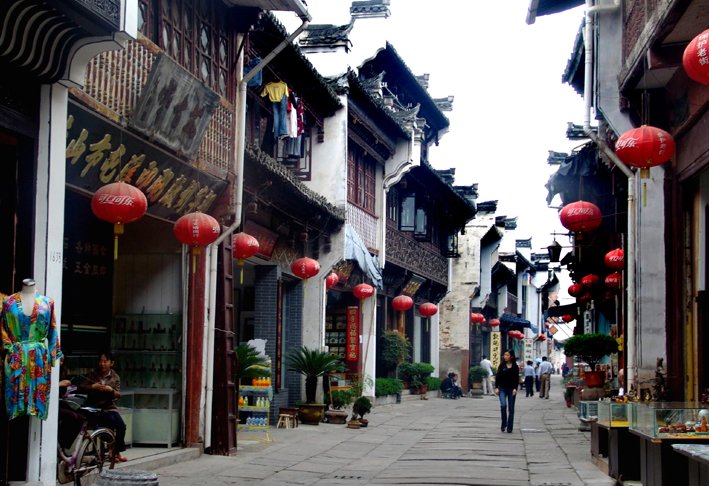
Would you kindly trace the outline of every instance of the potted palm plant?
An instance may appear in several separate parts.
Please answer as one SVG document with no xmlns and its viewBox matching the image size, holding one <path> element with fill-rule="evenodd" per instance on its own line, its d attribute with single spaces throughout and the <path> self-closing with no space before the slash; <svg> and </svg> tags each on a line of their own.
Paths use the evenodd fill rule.
<svg viewBox="0 0 709 486">
<path fill-rule="evenodd" d="M 575 356 L 578 360 L 586 362 L 590 368 L 590 372 L 584 372 L 584 381 L 587 387 L 595 387 L 602 386 L 605 380 L 605 372 L 596 372 L 596 364 L 604 357 L 618 351 L 618 344 L 616 340 L 609 335 L 597 333 L 574 335 L 564 342 L 564 351 L 567 356 Z"/>
<path fill-rule="evenodd" d="M 316 402 L 316 395 L 318 378 L 334 371 L 340 366 L 340 358 L 332 353 L 308 348 L 304 346 L 288 354 L 286 360 L 289 369 L 297 372 L 305 377 L 305 385 L 306 403 L 300 405 L 299 416 L 302 423 L 316 425 L 323 419 L 325 405 Z"/>
<path fill-rule="evenodd" d="M 252 378 L 263 377 L 270 377 L 270 361 L 268 357 L 260 354 L 255 348 L 247 343 L 241 343 L 236 347 L 235 352 L 237 360 L 235 373 L 236 382 L 242 386 L 242 379 L 248 384 Z"/>
</svg>

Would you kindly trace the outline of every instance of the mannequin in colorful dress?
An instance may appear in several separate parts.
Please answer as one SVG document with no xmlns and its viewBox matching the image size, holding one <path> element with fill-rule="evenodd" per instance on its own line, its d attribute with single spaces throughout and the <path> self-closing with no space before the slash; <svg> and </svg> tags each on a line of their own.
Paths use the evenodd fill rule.
<svg viewBox="0 0 709 486">
<path fill-rule="evenodd" d="M 49 394 L 51 386 L 51 371 L 57 360 L 62 358 L 54 312 L 54 300 L 36 292 L 34 280 L 24 279 L 22 291 L 11 295 L 4 300 L 0 317 L 0 328 L 3 346 L 6 352 L 4 367 L 5 382 L 4 389 L 8 418 L 12 419 L 24 415 L 35 416 L 42 420 L 47 419 Z"/>
</svg>

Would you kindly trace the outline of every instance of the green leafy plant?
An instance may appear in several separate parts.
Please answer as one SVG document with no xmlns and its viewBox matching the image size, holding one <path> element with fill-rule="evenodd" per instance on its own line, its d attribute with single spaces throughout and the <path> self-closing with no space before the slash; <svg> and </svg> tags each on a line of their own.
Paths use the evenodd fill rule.
<svg viewBox="0 0 709 486">
<path fill-rule="evenodd" d="M 260 355 L 256 349 L 247 343 L 241 343 L 236 347 L 235 351 L 237 359 L 236 371 L 235 371 L 237 383 L 243 379 L 247 379 L 259 377 L 270 377 L 270 363 L 267 357 Z"/>
<path fill-rule="evenodd" d="M 408 338 L 395 331 L 386 331 L 380 339 L 380 343 L 382 348 L 381 360 L 386 370 L 396 370 L 397 367 L 408 359 L 411 351 L 411 344 Z"/>
<path fill-rule="evenodd" d="M 375 396 L 396 395 L 402 391 L 403 387 L 401 380 L 390 378 L 377 378 L 375 381 Z"/>
<path fill-rule="evenodd" d="M 469 379 L 471 383 L 482 383 L 483 379 L 489 375 L 487 371 L 483 367 L 479 366 L 474 366 L 469 369 Z"/>
<path fill-rule="evenodd" d="M 289 353 L 286 358 L 287 365 L 290 370 L 298 372 L 305 377 L 306 403 L 315 403 L 317 386 L 317 381 L 319 377 L 337 370 L 341 363 L 339 357 L 331 353 L 323 351 L 307 348 L 305 346 Z"/>
<path fill-rule="evenodd" d="M 566 340 L 564 344 L 564 351 L 567 356 L 574 356 L 578 359 L 587 362 L 593 372 L 598 362 L 604 357 L 610 354 L 618 351 L 618 344 L 616 340 L 609 335 L 597 333 L 576 335 Z"/>
<path fill-rule="evenodd" d="M 428 386 L 428 390 L 439 390 L 442 382 L 441 378 L 429 376 L 424 383 Z"/>
<path fill-rule="evenodd" d="M 400 366 L 399 371 L 402 380 L 408 382 L 411 389 L 418 389 L 426 384 L 426 379 L 434 372 L 434 368 L 430 363 L 418 362 L 413 363 L 404 363 Z"/>
<path fill-rule="evenodd" d="M 328 395 L 327 402 L 331 404 L 332 408 L 336 410 L 341 410 L 352 403 L 354 396 L 351 390 L 331 390 Z"/>
<path fill-rule="evenodd" d="M 371 400 L 367 397 L 362 396 L 357 398 L 352 406 L 353 414 L 358 415 L 361 419 L 366 414 L 371 412 L 372 405 Z"/>
</svg>

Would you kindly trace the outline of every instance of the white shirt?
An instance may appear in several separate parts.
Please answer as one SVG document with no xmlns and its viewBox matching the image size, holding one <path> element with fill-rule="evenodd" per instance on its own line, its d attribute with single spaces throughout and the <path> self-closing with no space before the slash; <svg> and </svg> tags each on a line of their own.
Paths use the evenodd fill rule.
<svg viewBox="0 0 709 486">
<path fill-rule="evenodd" d="M 482 359 L 480 363 L 480 366 L 485 369 L 488 373 L 489 376 L 492 376 L 493 374 L 491 363 L 492 362 L 488 359 Z"/>
<path fill-rule="evenodd" d="M 542 361 L 539 366 L 538 370 L 539 376 L 540 376 L 544 374 L 549 374 L 553 371 L 553 367 L 549 361 Z"/>
</svg>

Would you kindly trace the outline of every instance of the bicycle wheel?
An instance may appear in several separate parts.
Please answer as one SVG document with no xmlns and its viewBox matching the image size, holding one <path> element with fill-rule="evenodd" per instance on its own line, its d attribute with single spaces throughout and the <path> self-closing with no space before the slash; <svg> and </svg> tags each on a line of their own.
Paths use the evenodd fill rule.
<svg viewBox="0 0 709 486">
<path fill-rule="evenodd" d="M 113 449 L 115 441 L 113 433 L 107 429 L 98 429 L 82 442 L 81 447 L 77 456 L 76 466 L 74 470 L 74 482 L 75 486 L 86 486 L 94 484 L 98 479 L 101 471 L 105 468 L 113 469 L 115 462 L 113 455 Z"/>
</svg>

